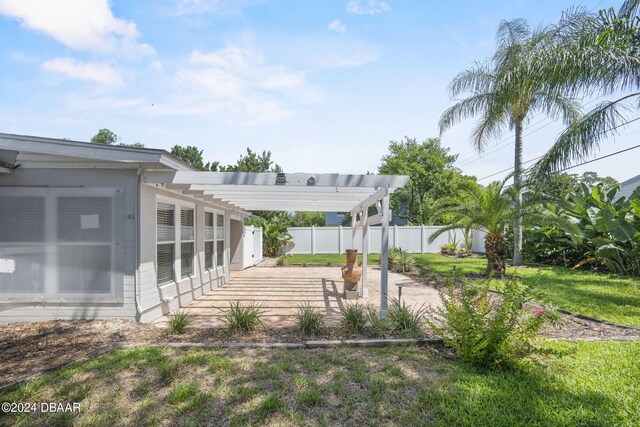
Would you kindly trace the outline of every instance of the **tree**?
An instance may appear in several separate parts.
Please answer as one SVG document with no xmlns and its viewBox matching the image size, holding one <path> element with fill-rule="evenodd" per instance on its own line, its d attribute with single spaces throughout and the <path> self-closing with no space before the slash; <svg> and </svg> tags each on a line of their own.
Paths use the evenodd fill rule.
<svg viewBox="0 0 640 427">
<path fill-rule="evenodd" d="M 200 150 L 195 146 L 189 146 L 183 147 L 178 145 L 174 145 L 171 149 L 171 154 L 179 158 L 188 163 L 195 168 L 202 171 L 217 171 L 219 162 L 209 162 L 205 164 L 202 155 L 204 150 Z"/>
<path fill-rule="evenodd" d="M 398 190 L 392 194 L 390 204 L 394 212 L 398 213 L 402 211 L 401 207 L 406 207 L 407 217 L 411 224 L 427 224 L 431 222 L 441 223 L 441 218 L 432 216 L 435 200 L 453 195 L 460 182 L 470 178 L 462 176 L 459 170 L 453 166 L 457 156 L 449 154 L 449 149 L 442 146 L 438 138 L 430 138 L 420 143 L 414 138 L 406 138 L 402 141 L 391 141 L 388 148 L 389 153 L 382 158 L 382 163 L 378 169 L 378 173 L 390 175 L 409 175 L 410 179 L 403 189 Z"/>
<path fill-rule="evenodd" d="M 106 128 L 102 128 L 91 138 L 90 142 L 93 143 L 99 144 L 112 145 L 119 141 L 120 137 L 112 131 Z"/>
<path fill-rule="evenodd" d="M 640 78 L 640 19 L 637 15 L 640 8 L 640 0 L 626 0 L 617 13 L 613 8 L 592 13 L 584 9 L 573 9 L 566 13 L 557 27 L 557 32 L 562 36 L 559 40 L 538 54 L 534 61 L 537 65 L 531 67 L 546 83 L 551 90 L 571 96 L 616 96 L 611 100 L 601 102 L 560 134 L 552 147 L 536 164 L 531 173 L 533 179 L 566 168 L 576 161 L 582 161 L 598 150 L 600 142 L 617 133 L 617 129 L 640 112 Z"/>
<path fill-rule="evenodd" d="M 485 249 L 487 260 L 486 275 L 491 276 L 505 277 L 505 261 L 507 253 L 505 235 L 507 224 L 512 221 L 515 215 L 514 204 L 516 193 L 513 188 L 507 190 L 504 185 L 509 177 L 502 181 L 495 181 L 484 187 L 474 183 L 465 183 L 461 185 L 456 196 L 439 200 L 436 206 L 437 213 L 451 215 L 451 223 L 437 230 L 429 237 L 430 244 L 440 235 L 451 230 L 461 229 L 466 230 L 477 228 L 486 229 Z"/>
<path fill-rule="evenodd" d="M 548 28 L 540 28 L 532 31 L 526 21 L 522 19 L 501 22 L 497 31 L 497 48 L 495 54 L 488 60 L 458 74 L 448 87 L 453 99 L 468 92 L 468 97 L 459 101 L 442 114 L 439 125 L 442 133 L 464 119 L 479 116 L 479 120 L 472 134 L 472 143 L 478 151 L 482 151 L 490 140 L 500 137 L 507 126 L 515 131 L 514 188 L 516 192 L 516 216 L 514 222 L 514 246 L 513 265 L 522 265 L 522 224 L 523 218 L 521 209 L 522 199 L 521 190 L 523 182 L 522 156 L 523 144 L 523 126 L 535 112 L 541 112 L 554 119 L 559 119 L 568 124 L 574 122 L 579 116 L 579 108 L 574 99 L 554 90 L 535 69 L 532 59 L 536 53 L 544 49 L 556 40 L 556 31 Z"/>
<path fill-rule="evenodd" d="M 257 173 L 274 172 L 278 173 L 282 172 L 282 168 L 271 160 L 271 151 L 263 151 L 261 155 L 254 152 L 249 148 L 246 148 L 247 154 L 240 157 L 235 165 L 228 165 L 221 168 L 221 171 L 230 172 L 250 172 Z"/>
<path fill-rule="evenodd" d="M 317 227 L 325 225 L 325 212 L 299 212 L 294 213 L 293 220 L 293 226 L 298 227 L 308 227 L 315 226 Z"/>
</svg>

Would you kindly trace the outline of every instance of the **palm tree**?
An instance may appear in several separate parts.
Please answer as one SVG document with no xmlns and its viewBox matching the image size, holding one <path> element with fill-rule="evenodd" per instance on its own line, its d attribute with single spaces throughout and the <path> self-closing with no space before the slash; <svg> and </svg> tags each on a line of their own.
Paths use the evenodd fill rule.
<svg viewBox="0 0 640 427">
<path fill-rule="evenodd" d="M 451 224 L 439 229 L 429 237 L 430 244 L 440 235 L 451 230 L 462 229 L 484 229 L 487 233 L 485 240 L 485 251 L 487 259 L 486 275 L 491 276 L 505 277 L 505 261 L 507 254 L 505 236 L 506 227 L 515 217 L 514 200 L 516 193 L 513 188 L 505 189 L 505 183 L 511 176 L 502 181 L 495 181 L 485 187 L 469 182 L 463 183 L 460 188 L 459 193 L 456 197 L 441 199 L 436 204 L 436 215 L 451 215 Z"/>
<path fill-rule="evenodd" d="M 640 112 L 640 19 L 637 15 L 640 8 L 640 0 L 626 0 L 618 12 L 610 9 L 593 13 L 580 9 L 567 12 L 556 29 L 558 36 L 556 42 L 539 53 L 536 69 L 540 76 L 544 76 L 548 87 L 572 97 L 616 95 L 613 99 L 602 102 L 562 132 L 552 147 L 533 167 L 530 175 L 531 179 L 540 179 L 545 175 L 562 169 L 593 154 L 604 139 L 612 135 L 632 117 L 637 117 Z"/>
<path fill-rule="evenodd" d="M 525 20 L 517 19 L 512 21 L 502 21 L 497 31 L 497 49 L 493 57 L 483 63 L 477 63 L 471 68 L 457 75 L 448 87 L 453 99 L 466 93 L 471 94 L 449 108 L 442 114 L 439 125 L 441 134 L 457 123 L 468 118 L 479 116 L 479 120 L 472 134 L 472 142 L 476 149 L 481 152 L 490 140 L 500 137 L 507 126 L 515 131 L 514 187 L 516 192 L 515 204 L 517 213 L 514 220 L 514 244 L 513 265 L 522 265 L 522 201 L 521 190 L 523 177 L 522 162 L 523 138 L 523 128 L 533 113 L 540 111 L 554 119 L 560 119 L 566 124 L 571 123 L 580 116 L 579 107 L 575 100 L 549 88 L 544 79 L 536 70 L 534 61 L 538 52 L 553 44 L 557 36 L 557 30 L 548 28 L 531 29 Z"/>
</svg>

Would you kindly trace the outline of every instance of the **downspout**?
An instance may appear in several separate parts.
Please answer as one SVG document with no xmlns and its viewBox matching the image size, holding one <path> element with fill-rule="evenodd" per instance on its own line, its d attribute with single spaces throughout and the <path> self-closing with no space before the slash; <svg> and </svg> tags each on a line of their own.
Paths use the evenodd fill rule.
<svg viewBox="0 0 640 427">
<path fill-rule="evenodd" d="M 136 207 L 135 230 L 136 241 L 135 262 L 134 287 L 135 302 L 137 313 L 136 317 L 139 318 L 143 311 L 140 305 L 139 297 L 140 298 L 138 281 L 139 271 L 139 266 L 140 254 L 139 256 L 140 246 L 139 224 L 140 218 L 140 206 L 141 182 L 143 170 L 139 167 L 137 171 L 138 179 L 137 177 L 136 198 Z"/>
</svg>

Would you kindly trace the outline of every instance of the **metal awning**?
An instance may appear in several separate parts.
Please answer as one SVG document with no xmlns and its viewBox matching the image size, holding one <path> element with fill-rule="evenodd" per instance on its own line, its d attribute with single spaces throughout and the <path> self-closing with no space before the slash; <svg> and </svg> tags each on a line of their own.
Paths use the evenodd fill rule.
<svg viewBox="0 0 640 427">
<path fill-rule="evenodd" d="M 247 211 L 259 210 L 268 211 L 307 211 L 354 212 L 359 211 L 384 198 L 386 188 L 391 193 L 406 184 L 410 177 L 390 175 L 352 175 L 293 173 L 289 174 L 225 172 L 195 172 L 187 171 L 163 172 L 145 171 L 144 182 L 148 184 L 160 184 L 169 189 L 176 190 L 192 197 L 200 197 L 230 208 Z"/>
</svg>

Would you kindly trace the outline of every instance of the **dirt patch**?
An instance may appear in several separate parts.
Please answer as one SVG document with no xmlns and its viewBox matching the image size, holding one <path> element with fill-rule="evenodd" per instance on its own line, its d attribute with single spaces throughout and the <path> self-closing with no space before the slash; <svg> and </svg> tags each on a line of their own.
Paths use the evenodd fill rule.
<svg viewBox="0 0 640 427">
<path fill-rule="evenodd" d="M 31 378 L 73 362 L 81 362 L 113 349 L 116 343 L 123 342 L 145 344 L 175 342 L 213 343 L 226 341 L 259 343 L 280 342 L 299 342 L 306 339 L 328 340 L 370 338 L 362 335 L 347 335 L 336 328 L 327 328 L 323 334 L 312 337 L 301 336 L 294 328 L 276 328 L 256 331 L 250 334 L 230 336 L 222 328 L 191 328 L 181 335 L 172 335 L 163 327 L 151 324 L 144 324 L 123 320 L 105 320 L 77 321 L 55 321 L 31 323 L 18 323 L 0 326 L 0 387 Z M 640 329 L 622 327 L 562 314 L 562 323 L 557 326 L 547 326 L 542 332 L 544 336 L 556 339 L 583 340 L 635 340 L 640 339 Z M 427 336 L 434 336 L 427 329 Z M 536 305 L 532 304 L 530 308 L 534 309 Z M 393 339 L 399 336 L 388 336 Z"/>
</svg>

